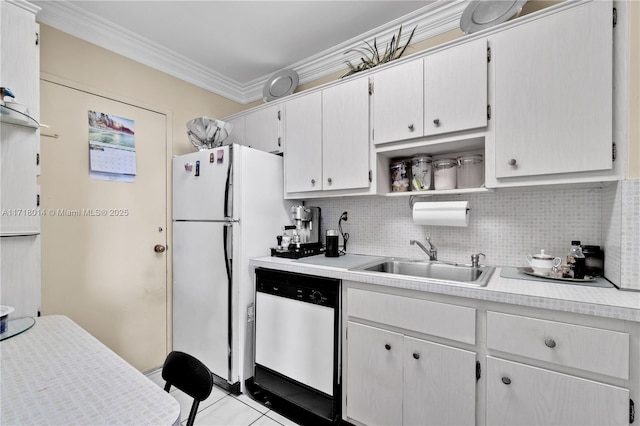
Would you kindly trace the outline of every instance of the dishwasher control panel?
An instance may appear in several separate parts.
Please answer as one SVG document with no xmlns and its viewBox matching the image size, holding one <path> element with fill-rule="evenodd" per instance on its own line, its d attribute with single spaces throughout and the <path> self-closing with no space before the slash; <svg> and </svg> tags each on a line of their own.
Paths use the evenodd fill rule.
<svg viewBox="0 0 640 426">
<path fill-rule="evenodd" d="M 300 274 L 262 269 L 256 270 L 256 291 L 282 297 L 323 306 L 332 307 L 336 307 L 339 280 Z"/>
</svg>

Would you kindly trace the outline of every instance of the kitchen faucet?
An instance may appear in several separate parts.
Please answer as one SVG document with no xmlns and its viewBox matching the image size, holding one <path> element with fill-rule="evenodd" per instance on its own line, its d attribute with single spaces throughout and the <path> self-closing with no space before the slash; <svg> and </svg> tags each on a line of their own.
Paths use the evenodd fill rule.
<svg viewBox="0 0 640 426">
<path fill-rule="evenodd" d="M 428 250 L 423 244 L 416 240 L 410 240 L 410 244 L 413 245 L 417 245 L 428 255 L 430 260 L 432 261 L 436 261 L 437 259 L 437 247 L 431 242 L 430 237 L 426 236 L 426 240 L 430 247 Z"/>
</svg>

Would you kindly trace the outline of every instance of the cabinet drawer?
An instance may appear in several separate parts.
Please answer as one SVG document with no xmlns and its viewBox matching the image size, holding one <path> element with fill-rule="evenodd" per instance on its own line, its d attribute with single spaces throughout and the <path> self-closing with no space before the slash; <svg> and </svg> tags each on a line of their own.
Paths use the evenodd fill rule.
<svg viewBox="0 0 640 426">
<path fill-rule="evenodd" d="M 347 294 L 347 311 L 349 316 L 377 322 L 383 324 L 470 344 L 475 344 L 475 332 L 476 310 L 472 308 L 453 305 L 400 296 L 386 294 L 357 289 L 349 288 Z"/>
<path fill-rule="evenodd" d="M 629 425 L 629 390 L 590 380 L 488 356 L 486 372 L 487 390 L 487 401 L 486 424 L 491 425 L 527 425 L 556 425 L 560 426 L 577 425 L 583 426 L 590 425 L 596 426 L 605 425 Z"/>
<path fill-rule="evenodd" d="M 487 348 L 493 349 L 513 354 L 624 379 L 629 379 L 629 335 L 625 333 L 545 320 L 492 312 L 487 312 Z"/>
</svg>

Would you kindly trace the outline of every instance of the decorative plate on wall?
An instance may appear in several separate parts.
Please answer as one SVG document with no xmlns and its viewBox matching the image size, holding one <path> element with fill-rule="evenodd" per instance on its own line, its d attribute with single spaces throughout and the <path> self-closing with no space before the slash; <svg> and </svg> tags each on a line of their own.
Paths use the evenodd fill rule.
<svg viewBox="0 0 640 426">
<path fill-rule="evenodd" d="M 293 70 L 287 69 L 275 73 L 266 82 L 263 89 L 263 100 L 266 102 L 272 101 L 291 94 L 297 87 L 299 80 L 298 74 Z"/>
<path fill-rule="evenodd" d="M 469 34 L 505 22 L 514 16 L 518 16 L 527 0 L 471 0 L 461 16 L 460 27 L 465 34 Z"/>
</svg>

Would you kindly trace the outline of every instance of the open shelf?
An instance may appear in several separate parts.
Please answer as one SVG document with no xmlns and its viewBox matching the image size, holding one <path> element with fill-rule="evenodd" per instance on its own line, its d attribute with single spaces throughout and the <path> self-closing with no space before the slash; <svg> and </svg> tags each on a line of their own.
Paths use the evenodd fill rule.
<svg viewBox="0 0 640 426">
<path fill-rule="evenodd" d="M 0 122 L 4 123 L 13 124 L 35 129 L 39 129 L 40 125 L 36 120 L 28 115 L 22 113 L 18 111 L 12 109 L 3 105 L 0 105 Z"/>
</svg>

